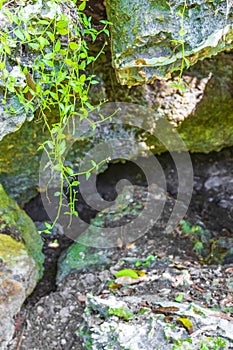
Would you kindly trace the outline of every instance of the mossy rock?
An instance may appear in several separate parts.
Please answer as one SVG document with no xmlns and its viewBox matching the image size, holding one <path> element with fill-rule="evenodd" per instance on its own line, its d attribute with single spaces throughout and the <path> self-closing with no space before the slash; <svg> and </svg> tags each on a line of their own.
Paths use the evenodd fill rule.
<svg viewBox="0 0 233 350">
<path fill-rule="evenodd" d="M 41 238 L 37 231 L 35 226 L 31 219 L 27 215 L 15 202 L 15 201 L 8 197 L 1 184 L 0 185 L 0 234 L 8 235 L 12 237 L 16 242 L 23 244 L 30 255 L 34 260 L 36 264 L 38 272 L 38 280 L 42 277 L 43 273 L 43 269 L 44 257 L 42 251 L 43 243 Z"/>
<path fill-rule="evenodd" d="M 64 278 L 71 273 L 76 272 L 84 271 L 90 268 L 98 269 L 102 268 L 111 262 L 110 258 L 107 256 L 111 254 L 106 250 L 104 251 L 96 248 L 92 248 L 82 244 L 78 242 L 76 242 L 69 247 L 61 256 L 58 263 L 58 270 L 56 280 L 57 284 L 61 282 L 63 278 Z"/>
<path fill-rule="evenodd" d="M 180 41 L 184 41 L 184 55 L 190 66 L 193 65 L 199 60 L 213 56 L 227 49 L 233 49 L 233 44 L 232 17 L 233 9 L 225 0 L 211 1 L 213 0 L 199 1 L 186 1 L 184 10 L 184 3 L 177 0 L 170 2 L 164 0 L 156 1 L 106 0 L 106 7 L 109 21 L 112 22 L 111 33 L 112 60 L 118 79 L 121 84 L 130 86 L 153 82 L 157 78 L 166 77 L 170 76 L 172 69 L 181 68 L 182 56 Z"/>
</svg>

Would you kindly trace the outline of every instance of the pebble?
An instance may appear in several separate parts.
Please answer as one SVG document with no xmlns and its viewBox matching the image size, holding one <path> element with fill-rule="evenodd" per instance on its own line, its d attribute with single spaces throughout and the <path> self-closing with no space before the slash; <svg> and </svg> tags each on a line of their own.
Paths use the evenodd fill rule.
<svg viewBox="0 0 233 350">
<path fill-rule="evenodd" d="M 37 305 L 37 310 L 38 314 L 39 314 L 43 313 L 44 309 L 43 307 L 39 305 L 38 307 Z"/>
</svg>

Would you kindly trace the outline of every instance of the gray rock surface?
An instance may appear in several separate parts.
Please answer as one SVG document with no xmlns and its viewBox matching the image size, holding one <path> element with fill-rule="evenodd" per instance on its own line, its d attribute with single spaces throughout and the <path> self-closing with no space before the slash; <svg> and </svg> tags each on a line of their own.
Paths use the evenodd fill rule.
<svg viewBox="0 0 233 350">
<path fill-rule="evenodd" d="M 224 344 L 225 348 L 230 348 L 233 341 L 233 328 L 232 317 L 224 318 L 223 314 L 204 308 L 194 303 L 181 303 L 165 301 L 159 299 L 152 295 L 145 295 L 141 297 L 126 297 L 116 298 L 114 295 L 104 298 L 88 295 L 86 303 L 86 314 L 85 318 L 88 325 L 89 332 L 93 350 L 105 349 L 121 350 L 123 349 L 128 350 L 171 349 L 200 349 L 202 345 L 213 346 L 214 342 L 221 340 Z M 145 308 L 141 306 L 147 302 L 151 303 L 151 307 Z"/>
<path fill-rule="evenodd" d="M 184 2 L 177 0 L 170 2 L 163 0 L 159 2 L 148 1 L 114 0 L 109 0 L 107 3 L 107 10 L 108 18 L 113 24 L 111 28 L 112 36 L 112 46 L 113 64 L 120 82 L 129 86 L 152 82 L 157 78 L 170 75 L 172 69 L 176 68 L 181 66 L 182 55 L 180 43 L 177 41 L 184 41 L 184 52 L 183 54 L 191 65 L 195 64 L 198 60 L 215 55 L 219 52 L 233 47 L 232 23 L 232 7 L 230 2 L 223 1 L 186 1 L 186 6 L 184 10 Z"/>
</svg>

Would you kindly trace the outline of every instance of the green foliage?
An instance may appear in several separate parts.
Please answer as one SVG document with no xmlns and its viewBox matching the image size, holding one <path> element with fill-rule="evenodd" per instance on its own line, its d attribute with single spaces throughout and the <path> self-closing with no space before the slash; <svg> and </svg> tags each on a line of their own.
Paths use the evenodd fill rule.
<svg viewBox="0 0 233 350">
<path fill-rule="evenodd" d="M 124 318 L 123 319 L 128 321 L 128 320 L 134 316 L 135 316 L 134 314 L 130 312 L 127 308 L 109 308 L 108 313 L 110 315 L 114 315 L 120 318 Z"/>
<path fill-rule="evenodd" d="M 181 220 L 180 223 L 181 229 L 188 237 L 189 235 L 194 245 L 193 246 L 193 250 L 199 255 L 201 254 L 204 248 L 204 246 L 203 242 L 205 242 L 205 237 L 209 235 L 209 231 L 202 228 L 201 226 L 197 225 L 192 225 L 186 220 Z"/>
<path fill-rule="evenodd" d="M 183 297 L 183 293 L 179 293 L 175 298 L 174 300 L 177 302 L 182 302 L 184 295 Z"/>
<path fill-rule="evenodd" d="M 201 341 L 198 348 L 200 350 L 220 350 L 227 349 L 228 347 L 226 342 L 223 338 L 219 337 L 206 337 L 201 340 Z M 191 338 L 187 338 L 182 340 L 177 338 L 176 343 L 172 348 L 172 350 L 179 350 L 188 349 L 186 350 L 198 349 L 192 345 L 192 344 L 192 340 Z M 187 345 L 190 344 L 191 344 L 191 345 Z"/>
<path fill-rule="evenodd" d="M 115 276 L 118 277 L 124 277 L 122 276 L 130 277 L 134 279 L 137 279 L 138 277 L 138 275 L 136 271 L 131 269 L 125 269 L 121 270 L 115 273 Z"/>
<path fill-rule="evenodd" d="M 185 9 L 186 11 L 187 5 L 186 0 L 184 0 L 183 8 L 179 11 L 176 14 L 180 17 L 180 21 L 181 25 L 179 33 L 180 38 L 176 40 L 171 40 L 176 46 L 176 48 L 180 48 L 179 54 L 177 55 L 181 56 L 181 63 L 179 67 L 176 67 L 171 70 L 171 72 L 175 72 L 175 71 L 179 72 L 178 78 L 178 82 L 172 82 L 169 86 L 174 87 L 180 89 L 181 91 L 185 91 L 187 84 L 188 83 L 184 82 L 182 78 L 184 69 L 187 68 L 187 70 L 190 66 L 190 63 L 188 59 L 185 55 L 185 35 L 187 34 L 184 25 Z"/>
<path fill-rule="evenodd" d="M 152 255 L 148 255 L 144 261 L 137 260 L 135 263 L 135 267 L 144 266 L 150 266 L 151 262 L 155 261 L 156 259 L 156 257 Z"/>
<path fill-rule="evenodd" d="M 109 317 L 110 315 L 114 315 L 120 318 L 122 318 L 127 321 L 131 318 L 134 317 L 136 317 L 145 313 L 148 311 L 147 309 L 143 308 L 137 313 L 134 313 L 130 312 L 130 310 L 126 308 L 109 308 L 108 313 Z"/>
<path fill-rule="evenodd" d="M 74 174 L 70 167 L 65 166 L 64 160 L 68 142 L 65 132 L 71 118 L 86 119 L 95 130 L 96 122 L 92 122 L 88 117 L 89 113 L 98 107 L 91 105 L 88 97 L 91 86 L 98 83 L 94 75 L 87 75 L 86 70 L 104 51 L 105 43 L 96 57 L 91 54 L 88 46 L 90 42 L 94 43 L 99 34 L 103 32 L 109 36 L 108 26 L 110 22 L 102 21 L 103 27 L 98 32 L 91 24 L 91 19 L 83 11 L 86 5 L 86 1 L 82 1 L 77 10 L 74 5 L 71 12 L 67 6 L 67 12 L 61 12 L 62 0 L 54 0 L 44 4 L 50 6 L 54 16 L 48 15 L 40 19 L 39 14 L 24 15 L 22 7 L 8 7 L 8 1 L 1 1 L 0 5 L 2 13 L 8 23 L 0 32 L 0 83 L 4 91 L 3 103 L 5 107 L 5 112 L 14 115 L 20 112 L 7 103 L 9 96 L 16 95 L 21 105 L 20 109 L 31 115 L 38 109 L 40 118 L 42 119 L 50 134 L 50 140 L 45 141 L 37 150 L 45 150 L 48 157 L 48 166 L 53 174 L 62 178 L 60 190 L 55 193 L 59 200 L 59 207 L 56 218 L 51 226 L 47 225 L 46 232 L 50 232 L 59 217 L 63 199 L 63 189 L 65 182 L 70 188 L 72 193 L 72 186 L 77 186 L 77 181 L 72 184 L 72 180 L 76 176 L 83 174 L 88 178 L 91 172 L 99 166 L 104 160 L 100 164 L 90 163 L 90 169 L 81 173 Z M 71 218 L 78 215 L 74 205 L 74 199 L 70 197 L 70 202 L 68 214 Z M 32 53 L 29 61 L 25 61 L 23 54 L 25 47 Z M 58 114 L 55 122 L 51 122 L 51 115 Z M 9 62 L 15 66 L 9 72 Z"/>
</svg>

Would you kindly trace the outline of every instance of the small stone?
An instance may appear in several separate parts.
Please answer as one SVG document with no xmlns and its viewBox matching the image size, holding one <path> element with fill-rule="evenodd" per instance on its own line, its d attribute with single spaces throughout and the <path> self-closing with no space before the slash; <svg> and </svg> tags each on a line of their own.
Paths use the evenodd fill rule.
<svg viewBox="0 0 233 350">
<path fill-rule="evenodd" d="M 43 307 L 39 305 L 37 308 L 38 315 L 39 314 L 40 314 L 44 312 L 44 308 Z"/>
<path fill-rule="evenodd" d="M 64 339 L 61 339 L 61 345 L 66 345 L 67 342 L 66 339 L 62 338 Z"/>
</svg>

